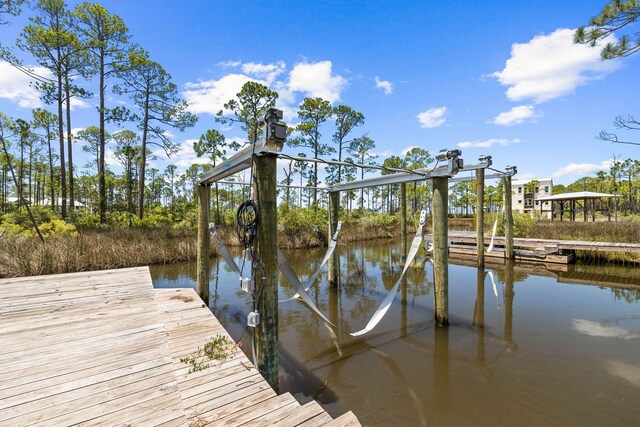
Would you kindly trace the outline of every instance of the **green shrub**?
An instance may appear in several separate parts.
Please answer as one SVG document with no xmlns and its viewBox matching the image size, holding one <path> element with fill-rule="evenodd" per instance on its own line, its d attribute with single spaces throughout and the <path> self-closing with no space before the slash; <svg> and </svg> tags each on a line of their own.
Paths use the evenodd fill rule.
<svg viewBox="0 0 640 427">
<path fill-rule="evenodd" d="M 193 209 L 183 213 L 181 219 L 173 224 L 173 228 L 193 228 L 197 227 L 198 218 L 197 211 Z"/>
<path fill-rule="evenodd" d="M 50 209 L 52 208 L 41 206 L 31 206 L 30 209 L 36 223 L 41 224 L 52 221 L 55 219 L 61 219 L 60 214 Z M 6 220 L 18 225 L 25 227 L 31 227 L 32 224 L 26 208 L 21 208 L 13 211 L 4 217 Z"/>
<path fill-rule="evenodd" d="M 529 215 L 518 211 L 513 211 L 514 231 L 514 237 L 529 237 L 531 228 L 536 224 L 536 219 Z"/>
<path fill-rule="evenodd" d="M 69 217 L 70 222 L 74 224 L 77 227 L 83 229 L 96 229 L 103 228 L 107 225 L 100 223 L 100 215 L 89 212 L 85 212 L 75 211 L 70 214 Z"/>
<path fill-rule="evenodd" d="M 44 238 L 68 237 L 77 235 L 77 231 L 74 225 L 67 223 L 61 219 L 58 214 L 47 208 L 37 207 L 33 211 L 34 217 L 40 231 Z M 28 237 L 37 237 L 38 235 L 32 224 L 25 209 L 22 209 L 5 216 L 0 224 L 0 235 L 5 235 Z"/>
<path fill-rule="evenodd" d="M 64 221 L 60 219 L 54 219 L 54 220 L 44 223 L 39 226 L 40 231 L 44 238 L 49 238 L 70 237 L 75 236 L 78 234 L 75 226 Z M 37 235 L 35 230 L 31 230 L 32 237 L 35 237 Z"/>
</svg>

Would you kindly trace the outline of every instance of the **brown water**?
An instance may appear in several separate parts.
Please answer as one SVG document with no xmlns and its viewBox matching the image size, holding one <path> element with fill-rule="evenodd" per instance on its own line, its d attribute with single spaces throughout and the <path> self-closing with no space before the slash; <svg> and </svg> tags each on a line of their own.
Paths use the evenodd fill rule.
<svg viewBox="0 0 640 427">
<path fill-rule="evenodd" d="M 408 272 L 405 284 L 381 324 L 361 339 L 341 334 L 333 341 L 325 325 L 298 300 L 280 303 L 281 392 L 289 391 L 301 400 L 313 396 L 334 416 L 352 410 L 365 425 L 639 425 L 640 412 L 640 269 L 614 266 L 561 266 L 556 271 L 540 266 L 519 265 L 492 267 L 480 272 L 474 267 L 450 263 L 449 305 L 451 326 L 444 330 L 433 325 L 432 267 L 423 254 L 418 254 L 416 266 Z M 327 288 L 325 272 L 309 293 L 320 309 L 347 331 L 362 328 L 402 270 L 399 244 L 376 241 L 340 246 L 343 285 L 337 292 Z M 243 340 L 243 350 L 249 355 L 250 332 L 244 333 L 250 301 L 227 268 L 213 261 L 210 307 L 234 338 Z M 195 287 L 195 263 L 151 267 L 155 287 Z M 324 249 L 287 252 L 287 258 L 302 279 L 313 272 L 324 254 Z M 294 292 L 282 281 L 279 292 L 281 300 L 290 297 Z M 495 277 L 495 289 L 487 273 L 491 271 Z"/>
</svg>

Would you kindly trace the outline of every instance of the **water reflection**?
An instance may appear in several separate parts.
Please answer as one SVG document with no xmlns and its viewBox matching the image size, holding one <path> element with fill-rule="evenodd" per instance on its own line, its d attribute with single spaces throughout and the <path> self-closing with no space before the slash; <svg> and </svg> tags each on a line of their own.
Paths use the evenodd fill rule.
<svg viewBox="0 0 640 427">
<path fill-rule="evenodd" d="M 640 412 L 635 402 L 640 380 L 640 306 L 637 296 L 640 288 L 629 280 L 640 281 L 637 270 L 610 267 L 600 270 L 591 266 L 551 266 L 510 263 L 506 265 L 487 263 L 486 269 L 476 269 L 474 260 L 450 260 L 450 328 L 433 327 L 432 267 L 422 251 L 403 281 L 393 306 L 375 330 L 359 339 L 330 329 L 297 300 L 280 303 L 281 391 L 289 391 L 301 400 L 315 398 L 334 416 L 352 409 L 364 425 L 416 425 L 439 424 L 480 425 L 547 424 L 634 424 Z M 320 310 L 344 331 L 360 330 L 400 275 L 403 262 L 401 244 L 372 242 L 338 247 L 341 266 L 340 288 L 328 288 L 325 270 L 308 292 Z M 246 319 L 250 298 L 239 291 L 237 281 L 224 265 L 212 264 L 210 294 L 212 310 L 235 338 L 246 337 Z M 152 268 L 155 286 L 195 287 L 195 265 L 176 265 Z M 302 280 L 316 272 L 325 250 L 287 251 L 286 256 Z M 291 297 L 295 292 L 281 279 L 279 290 L 280 299 Z M 250 355 L 250 345 L 242 348 Z"/>
<path fill-rule="evenodd" d="M 606 337 L 627 340 L 640 338 L 640 334 L 632 332 L 626 329 L 615 326 L 606 325 L 596 322 L 583 319 L 573 319 L 572 322 L 574 329 L 579 332 L 584 334 L 596 337 Z"/>
<path fill-rule="evenodd" d="M 515 273 L 513 261 L 507 261 L 504 270 L 504 278 L 505 282 L 504 295 L 505 318 L 504 335 L 504 339 L 507 344 L 508 351 L 514 351 L 518 348 L 513 339 L 513 304 L 515 296 L 514 281 L 515 283 Z M 524 281 L 529 276 L 525 275 L 525 277 L 518 281 Z"/>
<path fill-rule="evenodd" d="M 477 330 L 477 340 L 476 359 L 479 365 L 485 365 L 485 345 L 484 341 L 485 337 L 484 318 L 484 301 L 485 291 L 484 287 L 486 278 L 486 273 L 484 268 L 478 268 L 477 273 L 476 296 L 476 302 L 474 307 L 473 324 Z"/>
</svg>

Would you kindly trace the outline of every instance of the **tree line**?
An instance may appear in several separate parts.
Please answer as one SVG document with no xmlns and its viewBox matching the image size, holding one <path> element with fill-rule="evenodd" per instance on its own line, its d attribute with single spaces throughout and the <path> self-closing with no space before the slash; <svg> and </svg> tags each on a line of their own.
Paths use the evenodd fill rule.
<svg viewBox="0 0 640 427">
<path fill-rule="evenodd" d="M 5 213 L 15 205 L 46 205 L 59 210 L 63 218 L 76 209 L 76 201 L 84 203 L 104 223 L 109 212 L 124 212 L 142 219 L 148 210 L 159 206 L 174 212 L 192 208 L 199 175 L 237 150 L 242 144 L 213 129 L 206 131 L 193 146 L 197 156 L 207 158 L 208 165 L 193 164 L 181 174 L 173 163 L 161 171 L 148 165 L 154 156 L 152 148 L 160 148 L 169 156 L 179 150 L 170 130 L 184 130 L 195 125 L 197 117 L 189 112 L 168 72 L 134 41 L 124 21 L 99 4 L 86 2 L 70 10 L 63 0 L 40 0 L 31 4 L 29 22 L 22 30 L 14 46 L 0 45 L 0 56 L 31 77 L 47 108 L 33 109 L 30 119 L 16 119 L 0 114 L 0 209 Z M 280 190 L 283 205 L 312 208 L 325 207 L 328 199 L 321 187 L 338 182 L 363 179 L 370 170 L 348 164 L 373 164 L 377 158 L 374 140 L 365 132 L 358 132 L 365 124 L 365 116 L 348 105 L 333 106 L 327 99 L 307 97 L 300 103 L 297 113 L 298 124 L 289 128 L 288 146 L 300 156 L 316 159 L 330 158 L 347 164 L 321 166 L 315 162 L 294 161 L 281 163 L 281 184 L 289 187 Z M 262 136 L 261 120 L 267 109 L 276 105 L 279 93 L 251 80 L 214 118 L 219 124 L 238 124 L 246 135 L 245 144 L 253 143 Z M 626 210 L 637 212 L 638 161 L 616 161 L 609 172 L 599 172 L 595 178 L 585 177 L 566 187 L 623 194 Z M 611 2 L 592 22 L 591 30 L 580 29 L 576 33 L 576 42 L 593 43 L 636 19 L 640 10 L 637 1 Z M 345 209 L 393 213 L 400 205 L 400 185 L 389 186 L 345 192 L 341 202 Z M 386 168 L 426 169 L 434 161 L 427 150 L 415 147 L 403 155 L 387 157 L 382 163 Z M 246 186 L 216 185 L 213 206 L 217 219 L 250 193 Z M 96 124 L 72 135 L 73 104 L 95 96 L 98 100 Z M 451 187 L 451 205 L 455 213 L 469 214 L 475 202 L 475 182 L 459 182 Z M 414 212 L 429 207 L 430 194 L 428 182 L 407 183 L 407 197 Z M 24 0 L 0 0 L 0 26 L 19 13 L 28 2 Z M 603 50 L 603 57 L 625 56 L 636 51 L 638 46 L 627 38 Z M 485 188 L 486 205 L 496 210 L 502 198 L 502 186 Z M 36 63 L 50 72 L 45 76 L 37 74 L 17 58 L 15 49 L 31 56 Z M 90 159 L 86 165 L 74 163 L 74 142 L 81 142 Z M 113 147 L 113 158 L 123 167 L 120 176 L 109 170 L 106 158 L 108 144 Z M 128 98 L 132 107 L 106 107 L 110 94 Z M 107 126 L 117 126 L 120 130 L 108 133 Z M 564 186 L 556 186 L 555 192 L 565 191 Z M 332 127 L 329 135 L 322 134 Z"/>
<path fill-rule="evenodd" d="M 95 181 L 94 204 L 103 224 L 106 220 L 109 188 L 107 184 L 108 172 L 105 160 L 107 143 L 117 143 L 116 155 L 124 164 L 128 198 L 134 197 L 131 185 L 135 175 L 137 181 L 136 204 L 138 217 L 143 218 L 149 178 L 153 182 L 153 172 L 146 170 L 151 146 L 161 147 L 169 155 L 179 148 L 171 140 L 169 130 L 175 128 L 182 131 L 195 124 L 197 117 L 187 111 L 187 103 L 181 99 L 169 73 L 158 63 L 152 60 L 149 53 L 132 41 L 132 37 L 123 20 L 99 4 L 86 2 L 70 10 L 63 0 L 41 0 L 31 5 L 32 15 L 16 41 L 15 48 L 29 54 L 38 65 L 49 71 L 47 76 L 40 75 L 23 65 L 11 47 L 1 46 L 2 58 L 30 76 L 42 100 L 52 109 L 35 109 L 31 121 L 0 116 L 0 126 L 4 151 L 1 159 L 2 171 L 3 209 L 6 209 L 10 184 L 7 173 L 13 162 L 17 164 L 18 173 L 12 184 L 19 204 L 40 203 L 46 196 L 52 207 L 59 206 L 62 217 L 66 219 L 68 210 L 73 210 L 80 191 L 87 194 L 86 181 Z M 85 88 L 96 83 L 98 103 L 96 123 L 76 136 L 85 143 L 83 149 L 95 155 L 95 161 L 90 164 L 95 176 L 80 175 L 73 158 L 72 107 L 74 101 L 90 98 L 94 94 Z M 110 93 L 128 97 L 134 106 L 131 110 L 120 106 L 108 109 L 105 102 Z M 14 1 L 0 3 L 0 15 L 17 15 L 25 1 Z M 136 131 L 126 129 L 110 135 L 105 128 L 109 124 L 125 127 L 134 126 Z M 129 199 L 129 209 L 134 209 Z"/>
<path fill-rule="evenodd" d="M 99 216 L 99 223 L 106 223 L 108 213 L 121 211 L 142 219 L 146 211 L 156 206 L 168 207 L 169 211 L 184 210 L 185 203 L 192 205 L 199 174 L 223 160 L 244 145 L 213 129 L 206 131 L 193 146 L 197 156 L 207 158 L 208 164 L 193 164 L 181 174 L 172 163 L 162 171 L 147 166 L 154 157 L 152 147 L 161 148 L 169 157 L 180 148 L 172 138 L 171 129 L 185 130 L 196 123 L 197 117 L 189 112 L 168 72 L 135 42 L 123 20 L 99 4 L 86 2 L 70 10 L 63 0 L 40 0 L 30 6 L 32 15 L 13 47 L 1 46 L 2 58 L 29 75 L 47 108 L 33 109 L 31 119 L 14 119 L 0 113 L 0 134 L 3 149 L 0 155 L 0 208 L 6 213 L 13 206 L 48 205 L 66 218 L 80 203 Z M 327 99 L 307 97 L 300 103 L 297 113 L 298 123 L 290 128 L 287 144 L 301 156 L 315 159 L 330 158 L 349 164 L 372 165 L 376 158 L 374 140 L 365 133 L 354 135 L 365 123 L 364 115 L 347 105 L 333 106 Z M 363 179 L 369 169 L 335 164 L 322 169 L 318 164 L 292 160 L 281 172 L 284 177 L 280 184 L 309 188 L 287 189 L 280 193 L 285 206 L 323 207 L 327 204 L 326 194 L 320 187 L 337 182 Z M 222 125 L 237 124 L 246 134 L 245 144 L 253 143 L 262 136 L 261 121 L 267 109 L 276 106 L 279 93 L 251 80 L 244 85 L 234 99 L 228 101 L 214 119 Z M 398 208 L 399 189 L 397 185 L 384 188 L 347 192 L 342 202 L 345 208 L 389 212 Z M 250 194 L 246 187 L 215 184 L 214 208 L 217 220 L 236 201 Z M 95 124 L 73 135 L 73 103 L 94 97 L 98 100 Z M 403 157 L 391 156 L 382 165 L 395 168 L 423 168 L 433 161 L 427 150 L 414 148 Z M 47 76 L 37 74 L 17 58 L 15 48 L 30 55 L 37 64 L 50 72 Z M 25 1 L 0 2 L 0 17 L 18 14 Z M 409 190 L 415 209 L 427 193 L 425 184 L 415 184 Z M 107 107 L 107 98 L 113 94 L 130 99 L 133 108 Z M 82 166 L 74 162 L 74 146 L 79 141 L 90 160 Z M 113 147 L 113 158 L 124 170 L 119 176 L 108 169 L 107 146 Z M 328 139 L 321 135 L 331 123 L 335 128 Z M 108 126 L 121 128 L 110 134 Z"/>
</svg>

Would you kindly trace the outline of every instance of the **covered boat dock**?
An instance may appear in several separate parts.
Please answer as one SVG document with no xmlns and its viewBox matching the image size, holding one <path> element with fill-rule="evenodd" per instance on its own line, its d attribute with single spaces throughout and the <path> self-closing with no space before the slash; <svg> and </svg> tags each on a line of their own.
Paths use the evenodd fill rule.
<svg viewBox="0 0 640 427">
<path fill-rule="evenodd" d="M 563 193 L 537 199 L 541 202 L 549 201 L 551 206 L 549 210 L 543 210 L 543 203 L 540 203 L 540 214 L 551 211 L 551 219 L 555 220 L 557 216 L 563 222 L 564 214 L 568 212 L 570 221 L 576 221 L 577 213 L 582 213 L 583 221 L 587 223 L 590 215 L 592 221 L 595 221 L 597 211 L 601 212 L 604 216 L 606 214 L 609 221 L 611 220 L 611 213 L 617 220 L 617 198 L 622 196 L 605 193 L 585 191 L 581 192 Z"/>
</svg>

